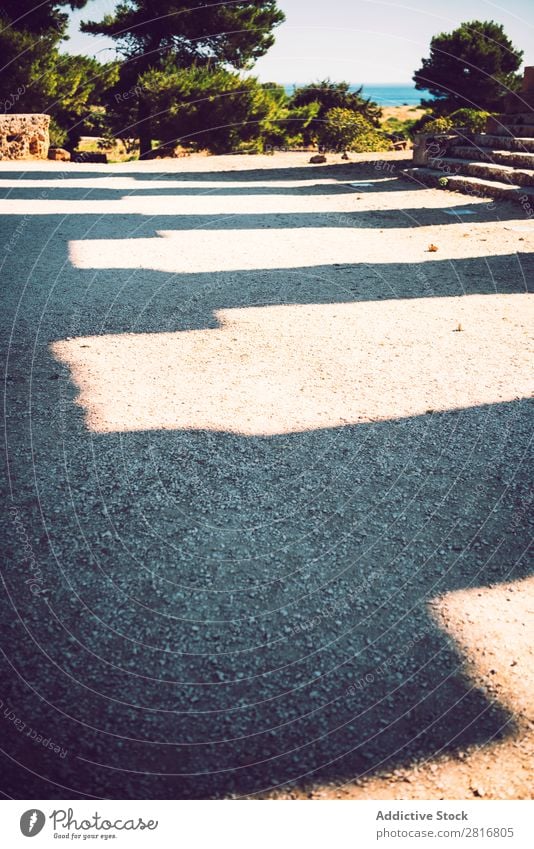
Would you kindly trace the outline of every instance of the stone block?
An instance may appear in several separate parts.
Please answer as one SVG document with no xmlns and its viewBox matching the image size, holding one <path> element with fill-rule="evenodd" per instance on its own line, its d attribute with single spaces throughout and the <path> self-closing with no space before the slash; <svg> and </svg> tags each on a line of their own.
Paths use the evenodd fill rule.
<svg viewBox="0 0 534 849">
<path fill-rule="evenodd" d="M 0 160 L 47 159 L 49 144 L 49 134 L 50 116 L 42 114 L 13 114 L 0 115 Z"/>
<path fill-rule="evenodd" d="M 71 156 L 70 152 L 64 149 L 60 148 L 50 148 L 48 152 L 48 159 L 58 161 L 71 161 Z"/>
</svg>

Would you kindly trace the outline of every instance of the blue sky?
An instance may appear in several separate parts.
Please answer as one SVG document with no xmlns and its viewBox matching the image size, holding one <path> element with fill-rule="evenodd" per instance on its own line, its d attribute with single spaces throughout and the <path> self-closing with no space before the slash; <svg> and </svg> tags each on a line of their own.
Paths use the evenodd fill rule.
<svg viewBox="0 0 534 849">
<path fill-rule="evenodd" d="M 329 76 L 338 79 L 346 79 L 354 83 L 409 82 L 422 57 L 427 55 L 430 37 L 438 32 L 451 30 L 464 20 L 492 19 L 502 24 L 515 45 L 525 51 L 525 64 L 534 64 L 534 0 L 508 0 L 498 3 L 480 0 L 392 0 L 293 0 L 278 0 L 286 15 L 286 22 L 276 30 L 276 45 L 256 64 L 255 73 L 263 80 L 289 83 L 307 81 Z M 95 54 L 100 50 L 99 59 L 111 58 L 113 54 L 105 49 L 112 42 L 78 33 L 80 19 L 97 19 L 114 8 L 116 0 L 91 0 L 84 10 L 72 15 L 71 38 L 66 47 L 69 52 Z"/>
</svg>

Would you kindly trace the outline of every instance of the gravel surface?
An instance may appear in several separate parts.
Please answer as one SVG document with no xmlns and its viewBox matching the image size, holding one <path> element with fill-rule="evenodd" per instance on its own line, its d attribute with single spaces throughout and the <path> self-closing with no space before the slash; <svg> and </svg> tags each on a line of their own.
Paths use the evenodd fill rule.
<svg viewBox="0 0 534 849">
<path fill-rule="evenodd" d="M 0 789 L 14 798 L 203 798 L 236 796 L 438 798 L 526 798 L 531 792 L 533 597 L 528 555 L 531 496 L 528 339 L 534 226 L 520 206 L 422 188 L 397 176 L 403 155 L 358 156 L 313 167 L 298 153 L 93 166 L 47 163 L 2 164 L 0 171 L 0 257 L 7 307 L 2 318 L 7 460 L 0 711 L 5 741 Z"/>
</svg>

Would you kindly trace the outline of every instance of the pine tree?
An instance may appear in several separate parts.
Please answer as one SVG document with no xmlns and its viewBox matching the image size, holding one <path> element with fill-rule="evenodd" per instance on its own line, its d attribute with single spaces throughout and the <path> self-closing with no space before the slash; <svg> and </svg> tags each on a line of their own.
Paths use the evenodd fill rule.
<svg viewBox="0 0 534 849">
<path fill-rule="evenodd" d="M 102 65 L 96 60 L 85 56 L 76 56 L 59 53 L 59 43 L 66 37 L 68 18 L 65 7 L 82 8 L 88 0 L 59 0 L 55 2 L 36 2 L 32 0 L 2 0 L 0 8 L 0 53 L 2 57 L 2 71 L 0 75 L 0 113 L 19 112 L 46 112 L 52 116 L 52 134 L 54 144 L 63 143 L 68 134 L 73 147 L 79 134 L 76 128 L 93 103 L 99 103 L 106 87 L 112 83 L 118 73 L 114 64 Z"/>
<path fill-rule="evenodd" d="M 49 0 L 49 2 L 38 2 L 34 0 L 2 0 L 0 11 L 0 16 L 5 25 L 12 28 L 36 35 L 40 35 L 48 31 L 53 31 L 60 37 L 64 36 L 68 21 L 68 13 L 61 11 L 64 7 L 68 6 L 72 9 L 82 9 L 89 0 Z"/>
<path fill-rule="evenodd" d="M 440 114 L 448 114 L 456 109 L 468 107 L 484 110 L 497 110 L 505 95 L 519 87 L 520 79 L 517 73 L 521 63 L 523 52 L 515 48 L 505 33 L 502 26 L 492 21 L 488 22 L 473 21 L 462 24 L 451 33 L 442 33 L 433 37 L 431 41 L 429 58 L 423 59 L 421 68 L 416 71 L 413 78 L 417 89 L 430 91 L 437 100 L 424 103 Z"/>
<path fill-rule="evenodd" d="M 284 20 L 283 13 L 277 8 L 276 0 L 256 0 L 252 2 L 212 3 L 205 0 L 123 0 L 113 14 L 105 16 L 102 21 L 84 23 L 81 28 L 86 32 L 110 37 L 116 41 L 118 51 L 127 59 L 122 68 L 121 77 L 127 90 L 136 85 L 142 76 L 148 72 L 172 68 L 177 71 L 193 67 L 231 67 L 238 70 L 251 67 L 255 60 L 264 54 L 273 43 L 272 29 Z M 147 154 L 152 148 L 151 104 L 140 88 L 137 106 L 137 131 L 140 141 L 141 155 Z"/>
</svg>

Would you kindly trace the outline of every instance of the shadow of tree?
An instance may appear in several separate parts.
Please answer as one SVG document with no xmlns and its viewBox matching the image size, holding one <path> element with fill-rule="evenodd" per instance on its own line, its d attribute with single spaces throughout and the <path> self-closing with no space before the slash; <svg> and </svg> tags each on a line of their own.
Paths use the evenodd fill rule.
<svg viewBox="0 0 534 849">
<path fill-rule="evenodd" d="M 6 377 L 8 482 L 18 521 L 8 517 L 5 545 L 8 558 L 2 602 L 2 701 L 8 706 L 2 792 L 16 798 L 206 798 L 257 793 L 285 783 L 352 779 L 390 765 L 503 737 L 514 719 L 469 682 L 455 647 L 429 615 L 428 602 L 445 592 L 517 579 L 527 574 L 527 527 L 515 520 L 529 491 L 525 456 L 530 431 L 528 403 L 522 400 L 422 416 L 268 437 L 249 437 L 206 431 L 148 431 L 95 435 L 86 429 L 70 377 L 49 354 L 52 340 L 95 333 L 149 332 L 214 327 L 217 309 L 277 303 L 323 303 L 524 291 L 533 260 L 521 254 L 416 264 L 388 263 L 180 275 L 116 269 L 79 270 L 66 263 L 65 241 L 105 233 L 110 224 L 86 215 L 48 221 L 46 248 L 31 215 L 22 228 L 28 253 L 16 258 L 17 275 L 8 300 L 14 325 Z M 129 239 L 136 216 L 115 219 L 113 235 Z M 164 217 L 145 222 L 147 231 L 161 230 Z M 27 733 L 30 727 L 43 737 L 40 743 Z M 61 747 L 59 755 L 44 740 Z"/>
</svg>

